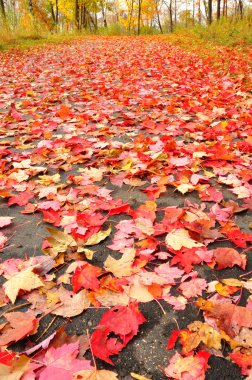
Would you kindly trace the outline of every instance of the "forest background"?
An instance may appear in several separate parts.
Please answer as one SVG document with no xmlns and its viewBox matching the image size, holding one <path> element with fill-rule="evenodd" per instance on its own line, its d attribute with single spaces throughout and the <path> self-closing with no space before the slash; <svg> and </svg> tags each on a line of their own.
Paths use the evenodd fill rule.
<svg viewBox="0 0 252 380">
<path fill-rule="evenodd" d="M 162 34 L 173 33 L 177 34 L 190 33 L 195 37 L 212 41 L 223 45 L 247 45 L 252 43 L 252 0 L 247 0 L 0 0 L 0 49 L 17 43 L 25 45 L 36 44 L 42 42 L 57 42 L 61 39 L 66 39 L 85 34 L 112 35 L 129 35 Z"/>
</svg>

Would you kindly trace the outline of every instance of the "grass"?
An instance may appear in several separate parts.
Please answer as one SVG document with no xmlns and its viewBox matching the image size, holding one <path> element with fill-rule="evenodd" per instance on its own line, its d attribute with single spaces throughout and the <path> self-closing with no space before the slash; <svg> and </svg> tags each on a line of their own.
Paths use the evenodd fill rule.
<svg viewBox="0 0 252 380">
<path fill-rule="evenodd" d="M 238 46 L 247 46 L 252 44 L 252 14 L 248 14 L 250 15 L 244 16 L 243 20 L 238 20 L 233 18 L 227 19 L 222 19 L 211 24 L 210 26 L 196 25 L 188 29 L 178 27 L 175 33 L 179 35 L 183 34 L 187 34 L 194 38 L 198 38 L 204 41 L 211 42 L 221 46 L 229 46 L 233 47 Z"/>
<path fill-rule="evenodd" d="M 20 31 L 11 32 L 1 27 L 0 32 L 0 50 L 4 50 L 13 48 L 24 49 L 37 46 L 51 44 L 57 44 L 64 43 L 71 40 L 79 37 L 80 35 L 75 33 L 65 34 L 66 33 L 54 34 L 49 32 L 45 32 L 40 30 L 28 30 L 20 32 Z"/>
<path fill-rule="evenodd" d="M 223 19 L 216 22 L 209 26 L 196 25 L 189 28 L 185 28 L 178 26 L 174 34 L 169 36 L 170 40 L 178 43 L 185 48 L 188 43 L 188 38 L 190 38 L 192 44 L 202 45 L 203 47 L 205 42 L 216 45 L 236 47 L 246 47 L 252 44 L 252 14 L 248 15 L 242 20 L 228 19 L 230 20 Z M 0 28 L 0 50 L 15 48 L 23 49 L 40 45 L 64 43 L 78 37 L 91 34 L 88 30 L 81 33 L 65 33 L 53 34 L 48 32 L 44 32 L 38 25 L 37 27 L 30 28 L 30 30 L 18 30 L 14 32 L 10 32 L 5 28 Z M 99 28 L 95 34 L 103 36 L 120 36 L 127 35 L 127 32 L 125 28 L 119 24 L 109 25 L 109 28 Z M 141 31 L 143 35 L 158 33 L 156 29 L 143 27 Z"/>
</svg>

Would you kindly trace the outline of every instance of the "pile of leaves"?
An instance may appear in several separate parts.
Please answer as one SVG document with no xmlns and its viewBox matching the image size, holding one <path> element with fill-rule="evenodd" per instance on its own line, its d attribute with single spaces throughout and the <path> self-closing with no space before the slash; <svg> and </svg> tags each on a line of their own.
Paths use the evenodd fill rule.
<svg viewBox="0 0 252 380">
<path fill-rule="evenodd" d="M 167 342 L 167 350 L 174 350 L 160 376 L 178 379 L 204 379 L 210 356 L 217 356 L 239 365 L 243 376 L 252 377 L 252 280 L 249 265 L 252 239 L 248 219 L 252 209 L 252 179 L 251 164 L 252 142 L 252 101 L 246 86 L 245 76 L 230 70 L 222 75 L 219 67 L 158 37 L 124 38 L 103 38 L 91 37 L 68 45 L 52 46 L 29 51 L 1 53 L 0 106 L 0 155 L 1 159 L 0 194 L 1 199 L 0 238 L 2 288 L 0 292 L 0 304 L 3 309 L 0 331 L 0 372 L 3 379 L 57 379 L 107 379 L 117 379 L 117 374 L 109 369 L 97 369 L 96 358 L 113 366 L 114 357 L 148 324 L 140 305 L 155 301 L 157 309 L 183 312 L 190 305 L 199 310 L 199 318 L 183 329 L 174 330 Z M 77 336 L 70 336 L 64 331 L 69 323 L 91 307 L 102 312 L 99 324 Z M 18 255 L 15 240 L 23 231 L 26 218 L 31 233 L 41 244 L 37 250 Z M 41 320 L 49 315 L 53 317 L 45 330 L 40 329 Z M 36 229 L 43 221 L 42 236 L 36 237 Z M 234 267 L 239 276 L 229 277 Z M 60 327 L 55 323 L 57 317 L 62 322 Z M 132 374 L 136 378 L 144 380 L 143 376 Z M 247 76 L 249 65 L 244 65 Z M 243 229 L 238 221 L 243 219 Z M 206 275 L 211 271 L 216 277 Z"/>
</svg>

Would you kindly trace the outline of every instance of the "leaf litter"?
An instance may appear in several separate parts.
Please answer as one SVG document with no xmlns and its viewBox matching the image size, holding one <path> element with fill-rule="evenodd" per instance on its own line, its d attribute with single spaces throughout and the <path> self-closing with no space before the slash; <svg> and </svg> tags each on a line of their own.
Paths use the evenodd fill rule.
<svg viewBox="0 0 252 380">
<path fill-rule="evenodd" d="M 144 378 L 204 379 L 209 370 L 211 358 L 217 357 L 239 366 L 243 376 L 251 377 L 252 333 L 251 233 L 246 222 L 251 214 L 252 176 L 251 170 L 252 132 L 251 96 L 247 91 L 250 72 L 244 55 L 236 49 L 221 48 L 214 61 L 183 50 L 162 37 L 120 38 L 91 37 L 68 44 L 18 52 L 1 53 L 0 143 L 1 165 L 0 190 L 2 215 L 0 219 L 0 239 L 2 288 L 0 294 L 0 302 L 3 310 L 0 328 L 0 372 L 3 379 L 49 379 L 56 375 L 64 379 L 118 379 L 118 364 L 111 368 L 119 354 L 150 323 L 142 306 L 154 301 L 160 313 L 182 313 L 192 307 L 199 312 L 197 320 L 192 320 L 185 328 L 173 330 L 163 351 L 165 366 L 149 370 L 139 367 L 143 375 L 131 372 L 133 378 Z M 17 234 L 24 240 L 25 227 L 18 220 L 30 220 L 31 239 L 40 240 L 40 247 L 31 252 L 25 251 L 27 242 L 23 241 L 24 255 L 17 254 Z M 100 321 L 92 328 L 85 329 L 85 313 L 90 309 L 100 314 Z M 78 316 L 82 317 L 82 331 L 78 336 L 66 334 L 67 327 Z M 231 56 L 236 57 L 229 71 L 219 63 Z M 49 316 L 54 316 L 50 323 L 44 324 Z M 43 233 L 37 237 L 38 225 Z M 53 81 L 57 75 L 63 81 Z"/>
</svg>

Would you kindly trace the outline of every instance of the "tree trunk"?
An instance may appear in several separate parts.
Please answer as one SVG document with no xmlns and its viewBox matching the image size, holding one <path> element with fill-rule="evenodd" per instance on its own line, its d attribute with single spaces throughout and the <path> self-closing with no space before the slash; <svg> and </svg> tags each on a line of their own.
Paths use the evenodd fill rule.
<svg viewBox="0 0 252 380">
<path fill-rule="evenodd" d="M 173 21 L 172 6 L 172 0 L 170 0 L 169 10 L 170 22 L 170 32 L 173 33 L 174 29 L 173 25 Z"/>
<path fill-rule="evenodd" d="M 211 25 L 212 23 L 212 0 L 208 0 L 208 24 Z"/>
<path fill-rule="evenodd" d="M 55 21 L 56 25 L 58 25 L 59 19 L 59 13 L 58 4 L 58 0 L 55 0 Z"/>
<path fill-rule="evenodd" d="M 243 18 L 243 4 L 242 0 L 239 0 L 238 3 L 238 8 L 241 19 Z"/>
<path fill-rule="evenodd" d="M 133 10 L 134 0 L 131 1 L 130 15 L 128 27 L 128 31 L 130 34 L 131 29 L 131 25 L 133 14 Z"/>
<path fill-rule="evenodd" d="M 174 5 L 174 24 L 176 28 L 177 22 L 177 0 L 175 0 Z"/>
<path fill-rule="evenodd" d="M 137 34 L 140 35 L 140 31 L 141 15 L 141 10 L 142 0 L 138 0 L 138 23 Z"/>
<path fill-rule="evenodd" d="M 208 18 L 208 9 L 206 0 L 203 0 L 204 8 L 205 12 L 205 16 L 207 20 Z"/>
<path fill-rule="evenodd" d="M 6 15 L 4 1 L 2 0 L 0 0 L 0 6 L 1 12 L 5 22 L 6 22 Z"/>
<path fill-rule="evenodd" d="M 104 27 L 107 28 L 106 12 L 106 6 L 104 6 L 104 2 L 103 1 L 101 2 L 102 8 L 102 14 Z"/>
<path fill-rule="evenodd" d="M 158 7 L 158 3 L 156 6 L 157 19 L 159 27 L 161 34 L 163 34 L 163 31 L 161 23 L 159 11 Z"/>
<path fill-rule="evenodd" d="M 53 6 L 52 2 L 50 2 L 50 7 L 52 18 L 55 25 L 56 23 L 56 18 Z"/>
<path fill-rule="evenodd" d="M 193 0 L 193 10 L 192 14 L 193 22 L 193 26 L 195 23 L 195 0 Z"/>
<path fill-rule="evenodd" d="M 200 4 L 201 6 L 200 0 L 199 0 L 198 5 L 198 21 L 201 26 L 202 18 L 201 9 Z"/>
<path fill-rule="evenodd" d="M 221 12 L 221 0 L 217 0 L 217 20 L 220 20 Z"/>
<path fill-rule="evenodd" d="M 79 1 L 77 0 L 75 0 L 75 19 L 77 30 L 81 29 L 80 28 L 80 24 L 79 13 Z"/>
<path fill-rule="evenodd" d="M 223 17 L 227 17 L 227 0 L 224 0 L 223 5 Z"/>
<path fill-rule="evenodd" d="M 30 13 L 34 16 L 34 12 L 32 0 L 28 0 L 29 9 Z"/>
</svg>

